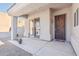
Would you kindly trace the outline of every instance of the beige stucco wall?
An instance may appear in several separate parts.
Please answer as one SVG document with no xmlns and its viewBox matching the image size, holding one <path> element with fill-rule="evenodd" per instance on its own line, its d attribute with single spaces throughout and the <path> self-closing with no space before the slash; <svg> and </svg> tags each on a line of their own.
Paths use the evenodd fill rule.
<svg viewBox="0 0 79 59">
<path fill-rule="evenodd" d="M 3 12 L 0 12 L 0 32 L 9 32 L 10 26 L 11 28 L 11 15 L 10 17 L 7 13 Z"/>
<path fill-rule="evenodd" d="M 11 25 L 11 15 L 10 17 L 7 13 L 3 12 L 0 12 L 0 38 L 10 38 L 11 37 L 10 30 L 9 32 Z"/>
<path fill-rule="evenodd" d="M 79 3 L 74 3 L 72 6 L 72 14 L 73 26 L 71 39 L 71 43 L 77 55 L 79 55 L 79 26 L 74 27 L 74 13 L 75 13 L 77 8 L 79 8 Z"/>
<path fill-rule="evenodd" d="M 28 20 L 30 20 L 40 17 L 40 40 L 45 40 L 50 41 L 51 40 L 50 37 L 50 19 L 49 15 L 50 17 L 49 13 L 49 9 L 44 9 L 46 10 L 40 10 L 39 12 L 35 12 L 35 13 L 29 15 Z"/>
<path fill-rule="evenodd" d="M 60 10 L 54 11 L 52 14 L 52 20 L 53 18 L 52 27 L 53 25 L 52 29 L 53 27 L 52 34 L 52 38 L 55 39 L 55 27 L 54 29 L 55 24 L 54 26 L 55 22 L 54 17 L 57 15 L 66 14 L 66 41 L 70 41 L 71 37 L 71 33 L 72 25 L 71 12 L 71 5 L 70 7 L 64 8 Z"/>
</svg>

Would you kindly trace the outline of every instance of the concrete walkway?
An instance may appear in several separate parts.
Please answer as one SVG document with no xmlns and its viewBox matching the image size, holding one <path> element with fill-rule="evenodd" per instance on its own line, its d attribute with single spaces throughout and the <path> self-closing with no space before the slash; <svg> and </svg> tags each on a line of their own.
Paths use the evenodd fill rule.
<svg viewBox="0 0 79 59">
<path fill-rule="evenodd" d="M 33 55 L 29 53 L 18 47 L 14 45 L 7 41 L 7 39 L 0 39 L 0 41 L 4 43 L 5 44 L 0 45 L 0 56 L 31 56 Z"/>
<path fill-rule="evenodd" d="M 52 41 L 50 42 L 42 41 L 38 39 L 33 39 L 25 38 L 24 37 L 23 42 L 22 44 L 18 44 L 18 42 L 14 41 L 10 41 L 10 42 L 19 47 L 25 50 L 26 51 L 27 51 L 35 56 L 75 56 L 75 54 L 72 47 L 71 47 L 70 43 L 66 42 L 62 42 Z"/>
</svg>

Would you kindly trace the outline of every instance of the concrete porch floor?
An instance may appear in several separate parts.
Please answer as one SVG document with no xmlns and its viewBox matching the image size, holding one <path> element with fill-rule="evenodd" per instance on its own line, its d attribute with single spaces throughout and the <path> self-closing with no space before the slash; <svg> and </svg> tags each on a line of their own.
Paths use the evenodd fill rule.
<svg viewBox="0 0 79 59">
<path fill-rule="evenodd" d="M 70 43 L 66 42 L 61 42 L 53 41 L 49 42 L 45 41 L 42 41 L 38 39 L 35 39 L 31 38 L 33 39 L 29 38 L 23 38 L 23 43 L 22 44 L 18 44 L 18 42 L 13 40 L 12 42 L 12 40 L 8 41 L 15 45 L 25 50 L 26 51 L 27 51 L 35 56 L 75 56 L 76 55 L 73 50 L 73 48 L 72 48 Z"/>
</svg>

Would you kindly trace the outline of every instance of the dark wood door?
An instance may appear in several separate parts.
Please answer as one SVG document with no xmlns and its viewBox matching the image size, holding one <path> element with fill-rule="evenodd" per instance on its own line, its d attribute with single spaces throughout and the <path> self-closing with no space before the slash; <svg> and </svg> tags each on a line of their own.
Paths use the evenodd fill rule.
<svg viewBox="0 0 79 59">
<path fill-rule="evenodd" d="M 62 15 L 55 16 L 55 39 L 59 41 L 65 41 L 65 15 L 66 14 Z"/>
</svg>

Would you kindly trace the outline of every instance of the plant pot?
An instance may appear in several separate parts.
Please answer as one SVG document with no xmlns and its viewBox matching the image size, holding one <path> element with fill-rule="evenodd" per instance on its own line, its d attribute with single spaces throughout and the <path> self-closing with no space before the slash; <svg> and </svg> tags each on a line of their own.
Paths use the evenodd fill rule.
<svg viewBox="0 0 79 59">
<path fill-rule="evenodd" d="M 19 39 L 19 44 L 22 44 L 22 39 Z"/>
</svg>

